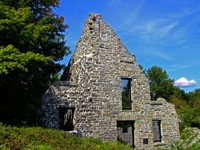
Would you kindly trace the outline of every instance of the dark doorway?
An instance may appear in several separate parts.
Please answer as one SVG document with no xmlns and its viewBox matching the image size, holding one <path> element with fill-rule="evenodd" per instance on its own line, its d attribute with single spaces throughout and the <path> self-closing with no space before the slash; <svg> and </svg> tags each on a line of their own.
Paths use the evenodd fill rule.
<svg viewBox="0 0 200 150">
<path fill-rule="evenodd" d="M 134 121 L 117 121 L 117 126 L 118 138 L 117 136 L 118 141 L 122 143 L 130 146 L 134 148 L 135 147 L 134 142 Z"/>
<path fill-rule="evenodd" d="M 68 131 L 72 131 L 74 127 L 73 122 L 74 112 L 75 108 L 73 107 L 60 107 L 59 109 L 60 125 L 60 129 L 63 130 Z"/>
</svg>

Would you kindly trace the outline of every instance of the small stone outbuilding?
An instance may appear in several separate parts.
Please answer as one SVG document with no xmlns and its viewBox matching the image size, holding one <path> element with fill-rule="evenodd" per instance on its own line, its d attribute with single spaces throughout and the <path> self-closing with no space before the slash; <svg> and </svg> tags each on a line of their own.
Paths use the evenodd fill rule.
<svg viewBox="0 0 200 150">
<path fill-rule="evenodd" d="M 149 85 L 147 79 L 136 62 L 136 57 L 130 54 L 127 49 L 109 25 L 103 21 L 101 15 L 91 13 L 86 21 L 80 38 L 77 44 L 75 52 L 71 58 L 68 66 L 65 70 L 62 76 L 62 80 L 55 83 L 47 90 L 43 97 L 44 102 L 43 106 L 44 114 L 43 120 L 45 126 L 49 128 L 60 129 L 70 131 L 75 131 L 85 137 L 92 137 L 99 138 L 106 140 L 120 141 L 138 149 L 151 149 L 162 146 L 169 145 L 174 141 L 179 139 L 179 132 L 178 117 L 174 105 L 167 102 L 164 99 L 160 98 L 156 101 L 151 101 Z"/>
</svg>

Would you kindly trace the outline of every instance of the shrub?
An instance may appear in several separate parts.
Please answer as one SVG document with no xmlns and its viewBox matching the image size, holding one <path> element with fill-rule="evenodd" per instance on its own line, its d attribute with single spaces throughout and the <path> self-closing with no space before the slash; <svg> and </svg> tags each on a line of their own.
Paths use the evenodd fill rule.
<svg viewBox="0 0 200 150">
<path fill-rule="evenodd" d="M 193 132 L 193 129 L 191 128 L 185 128 L 182 133 L 181 136 L 181 140 L 176 142 L 173 144 L 172 145 L 172 149 L 175 150 L 199 150 L 200 148 L 200 139 L 197 138 L 197 134 Z"/>
<path fill-rule="evenodd" d="M 128 146 L 124 145 L 120 143 L 114 142 L 108 141 L 110 142 L 103 142 L 99 139 L 89 138 L 80 138 L 69 135 L 68 132 L 58 130 L 46 129 L 39 127 L 21 127 L 21 128 L 9 126 L 4 126 L 0 123 L 0 150 L 31 150 L 83 150 L 130 150 L 132 149 Z"/>
<path fill-rule="evenodd" d="M 198 139 L 197 134 L 198 133 L 194 133 L 192 128 L 185 128 L 182 132 L 181 136 L 181 140 L 177 141 L 172 144 L 170 149 L 173 150 L 200 150 L 200 139 Z"/>
</svg>

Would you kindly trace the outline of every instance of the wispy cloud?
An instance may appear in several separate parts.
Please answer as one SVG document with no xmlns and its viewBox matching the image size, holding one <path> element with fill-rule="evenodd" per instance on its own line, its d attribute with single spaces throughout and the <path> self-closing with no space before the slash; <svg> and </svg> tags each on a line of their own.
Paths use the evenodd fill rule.
<svg viewBox="0 0 200 150">
<path fill-rule="evenodd" d="M 189 65 L 192 66 L 199 66 L 200 64 L 200 60 L 198 60 L 196 61 L 190 62 Z"/>
<path fill-rule="evenodd" d="M 128 30 L 129 34 L 132 33 L 132 34 L 137 33 L 140 37 L 148 42 L 161 39 L 166 37 L 178 24 L 180 22 L 176 21 L 172 22 L 172 21 L 160 19 L 161 20 L 156 19 L 158 20 L 152 20 L 141 25 L 136 25 L 132 27 L 132 28 Z"/>
<path fill-rule="evenodd" d="M 184 69 L 192 68 L 200 65 L 200 59 L 199 61 L 189 62 L 184 64 L 180 64 L 180 62 L 178 63 L 177 61 L 177 64 L 164 64 L 166 65 L 160 64 L 156 64 L 159 66 L 160 66 L 164 67 L 167 71 L 172 72 Z M 170 59 L 173 60 L 173 58 Z"/>
<path fill-rule="evenodd" d="M 190 67 L 190 65 L 185 65 L 181 64 L 183 65 L 161 65 L 163 66 L 168 70 L 166 71 L 172 72 L 183 69 L 186 69 Z"/>
<path fill-rule="evenodd" d="M 120 36 L 127 44 L 129 49 L 136 49 L 133 53 L 139 54 L 143 57 L 144 54 L 150 58 L 160 58 L 155 61 L 161 61 L 161 63 L 170 62 L 178 65 L 174 66 L 169 66 L 167 70 L 170 71 L 183 70 L 195 66 L 200 63 L 196 62 L 197 61 L 192 62 L 190 56 L 194 53 L 194 49 L 186 55 L 187 49 L 192 47 L 194 42 L 193 39 L 197 39 L 200 33 L 200 30 L 196 30 L 200 23 L 200 8 L 198 0 L 192 0 L 176 1 L 176 2 L 172 0 L 160 2 L 157 4 L 150 4 L 147 0 L 135 1 L 111 0 L 109 3 L 111 9 L 109 9 L 109 17 L 113 19 L 111 19 L 111 23 L 115 30 Z M 182 63 L 183 58 L 184 60 L 184 64 L 180 64 Z"/>
<path fill-rule="evenodd" d="M 168 55 L 160 51 L 152 51 L 152 54 L 166 60 L 172 60 L 172 58 Z"/>
<path fill-rule="evenodd" d="M 126 2 L 123 0 L 111 0 L 107 3 L 110 9 L 112 10 L 109 10 L 110 18 L 110 20 L 116 24 L 116 25 L 115 29 L 118 30 L 124 29 L 133 25 L 138 18 L 139 16 L 140 18 L 140 13 L 142 9 L 144 4 L 145 4 L 145 0 L 133 1 L 126 1 Z M 120 24 L 119 22 L 120 19 Z M 114 16 L 116 17 L 113 17 Z"/>
<path fill-rule="evenodd" d="M 148 55 L 159 57 L 159 58 L 164 59 L 169 61 L 170 59 L 170 61 L 174 59 L 173 58 L 169 56 L 169 55 L 164 52 L 160 50 L 142 50 L 144 51 L 139 51 L 144 54 L 144 53 Z"/>
<path fill-rule="evenodd" d="M 191 2 L 191 0 L 189 0 L 187 4 L 185 4 L 187 3 L 183 4 L 189 7 L 182 7 L 181 10 L 180 10 L 175 13 L 173 12 L 174 13 L 169 13 L 169 18 L 175 19 L 179 19 L 185 17 L 196 13 L 200 11 L 200 6 L 196 5 L 194 6 L 190 6 Z M 182 1 L 183 3 L 185 2 L 183 1 Z"/>
<path fill-rule="evenodd" d="M 161 11 L 157 14 L 156 8 L 151 8 L 152 13 L 156 13 L 153 15 L 149 15 L 147 9 L 148 9 L 147 5 L 147 1 L 142 0 L 136 3 L 132 1 L 130 2 L 125 2 L 121 0 L 110 0 L 109 4 L 114 6 L 113 12 L 119 19 L 121 23 L 117 22 L 115 28 L 119 32 L 121 32 L 126 35 L 136 35 L 137 37 L 142 39 L 149 43 L 156 43 L 159 39 L 159 43 L 170 45 L 168 44 L 176 44 L 183 45 L 187 43 L 187 36 L 191 33 L 187 30 L 196 22 L 197 18 L 199 21 L 200 17 L 196 17 L 195 19 L 191 20 L 183 20 L 188 16 L 192 15 L 200 11 L 200 6 L 191 5 L 191 1 L 177 2 L 176 5 L 172 2 L 165 3 L 167 7 L 178 8 L 171 11 Z M 118 6 L 118 8 L 115 7 Z"/>
<path fill-rule="evenodd" d="M 136 6 L 135 8 L 128 11 L 128 8 L 127 11 L 129 12 L 125 12 L 123 21 L 119 26 L 119 28 L 125 28 L 131 26 L 134 22 L 140 15 L 140 12 L 145 2 L 145 0 L 141 0 L 134 6 Z M 130 8 L 130 5 L 129 6 Z"/>
<path fill-rule="evenodd" d="M 166 34 L 175 27 L 178 23 L 178 21 L 174 22 L 173 22 L 167 25 L 160 28 L 160 33 L 162 34 Z"/>
</svg>

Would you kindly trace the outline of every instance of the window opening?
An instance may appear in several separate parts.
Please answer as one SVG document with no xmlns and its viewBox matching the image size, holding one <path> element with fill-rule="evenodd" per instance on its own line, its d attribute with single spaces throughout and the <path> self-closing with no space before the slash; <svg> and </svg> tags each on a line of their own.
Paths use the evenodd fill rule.
<svg viewBox="0 0 200 150">
<path fill-rule="evenodd" d="M 156 142 L 161 142 L 161 137 L 162 139 L 161 132 L 161 120 L 154 120 L 152 121 L 153 129 L 153 141 Z"/>
<path fill-rule="evenodd" d="M 131 109 L 131 101 L 132 103 L 131 98 L 131 79 L 126 78 L 122 78 L 121 80 L 121 84 L 122 98 L 122 108 L 123 110 L 127 109 Z"/>
</svg>

